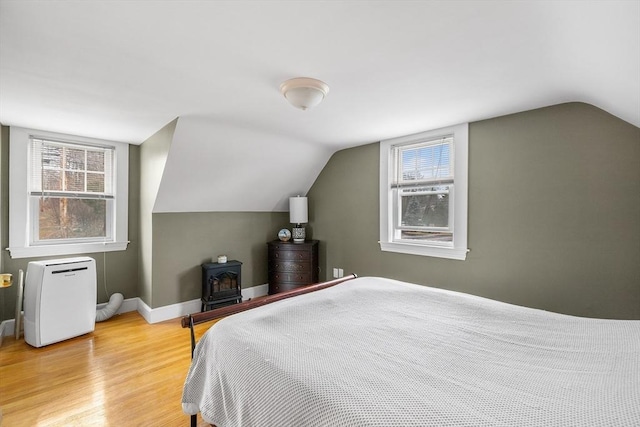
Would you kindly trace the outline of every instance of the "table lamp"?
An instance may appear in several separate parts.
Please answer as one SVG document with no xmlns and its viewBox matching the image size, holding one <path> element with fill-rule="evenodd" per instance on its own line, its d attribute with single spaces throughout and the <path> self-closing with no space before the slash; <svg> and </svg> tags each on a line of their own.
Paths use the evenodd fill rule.
<svg viewBox="0 0 640 427">
<path fill-rule="evenodd" d="M 292 235 L 294 243 L 300 243 L 304 242 L 306 237 L 305 228 L 302 224 L 307 223 L 308 221 L 308 208 L 307 197 L 302 197 L 298 196 L 289 198 L 290 212 L 290 223 L 296 224 L 292 231 Z"/>
</svg>

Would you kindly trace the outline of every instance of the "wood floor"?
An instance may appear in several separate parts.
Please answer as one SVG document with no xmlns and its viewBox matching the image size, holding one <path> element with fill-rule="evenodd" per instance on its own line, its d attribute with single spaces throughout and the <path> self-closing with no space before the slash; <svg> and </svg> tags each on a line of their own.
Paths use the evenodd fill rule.
<svg viewBox="0 0 640 427">
<path fill-rule="evenodd" d="M 136 311 L 115 316 L 105 322 L 97 323 L 93 333 L 37 349 L 26 344 L 23 339 L 17 341 L 11 337 L 6 337 L 0 350 L 0 408 L 2 412 L 2 427 L 34 426 L 189 426 L 189 418 L 181 409 L 182 386 L 190 363 L 190 346 L 189 329 L 181 329 L 179 319 L 149 325 Z M 213 323 L 196 326 L 196 338 L 203 334 Z M 198 426 L 209 425 L 199 418 Z"/>
</svg>

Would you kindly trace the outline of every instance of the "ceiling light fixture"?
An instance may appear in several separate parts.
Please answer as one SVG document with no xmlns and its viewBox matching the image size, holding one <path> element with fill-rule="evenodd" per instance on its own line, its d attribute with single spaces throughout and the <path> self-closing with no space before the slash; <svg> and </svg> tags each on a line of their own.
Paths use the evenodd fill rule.
<svg viewBox="0 0 640 427">
<path fill-rule="evenodd" d="M 287 100 L 295 107 L 304 110 L 309 109 L 319 104 L 329 92 L 329 86 L 325 83 L 319 80 L 311 78 L 300 77 L 287 80 L 280 85 L 280 90 Z"/>
</svg>

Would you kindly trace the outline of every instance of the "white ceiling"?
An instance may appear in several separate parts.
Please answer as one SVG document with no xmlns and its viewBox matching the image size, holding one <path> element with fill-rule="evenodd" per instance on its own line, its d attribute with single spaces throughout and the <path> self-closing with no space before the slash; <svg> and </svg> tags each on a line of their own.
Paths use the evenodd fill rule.
<svg viewBox="0 0 640 427">
<path fill-rule="evenodd" d="M 473 121 L 568 101 L 588 102 L 640 127 L 640 1 L 259 1 L 28 1 L 0 0 L 0 123 L 5 124 L 139 144 L 175 118 L 180 117 L 159 195 L 160 211 L 193 210 L 286 210 L 286 195 L 306 192 L 316 176 L 300 180 L 300 171 L 317 174 L 334 150 L 463 122 Z M 198 169 L 222 161 L 220 153 L 248 162 L 245 171 L 262 183 L 267 164 L 277 176 L 264 185 L 277 187 L 265 200 L 249 207 L 236 202 L 222 209 L 196 201 L 213 178 Z M 321 79 L 331 87 L 327 99 L 315 109 L 305 112 L 292 108 L 278 91 L 280 82 L 299 75 Z M 177 187 L 193 189 L 180 196 L 180 203 L 171 201 Z M 289 168 L 294 157 L 305 158 L 305 164 Z M 241 190 L 238 184 L 229 183 L 229 191 Z M 226 167 L 224 176 L 233 176 L 234 168 Z"/>
</svg>

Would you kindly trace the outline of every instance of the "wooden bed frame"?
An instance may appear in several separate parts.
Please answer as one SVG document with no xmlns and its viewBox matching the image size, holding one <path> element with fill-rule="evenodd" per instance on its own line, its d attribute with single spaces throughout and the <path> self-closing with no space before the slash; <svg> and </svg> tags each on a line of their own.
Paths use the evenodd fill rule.
<svg viewBox="0 0 640 427">
<path fill-rule="evenodd" d="M 222 318 L 288 298 L 325 289 L 350 280 L 357 278 L 357 274 L 351 274 L 341 278 L 319 283 L 303 286 L 290 290 L 254 299 L 250 299 L 244 302 L 227 306 L 212 310 L 188 315 L 181 318 L 181 326 L 184 328 L 190 328 L 191 346 L 191 354 L 192 358 L 196 345 L 194 327 L 195 325 Z M 191 427 L 197 427 L 197 415 L 191 415 Z"/>
</svg>

